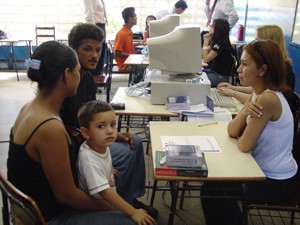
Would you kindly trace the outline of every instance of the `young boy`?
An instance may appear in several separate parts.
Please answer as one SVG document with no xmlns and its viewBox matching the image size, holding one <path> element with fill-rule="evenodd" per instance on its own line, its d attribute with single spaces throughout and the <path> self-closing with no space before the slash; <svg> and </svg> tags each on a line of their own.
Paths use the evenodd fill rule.
<svg viewBox="0 0 300 225">
<path fill-rule="evenodd" d="M 79 187 L 91 195 L 97 198 L 102 198 L 110 204 L 114 208 L 127 214 L 132 220 L 138 224 L 154 224 L 154 219 L 142 209 L 136 209 L 119 196 L 115 190 L 114 174 L 112 165 L 112 161 L 109 149 L 109 147 L 115 142 L 117 135 L 115 113 L 111 106 L 105 102 L 95 100 L 86 103 L 82 106 L 80 108 L 78 112 L 78 118 L 82 135 L 86 140 L 80 148 L 78 156 L 77 164 Z"/>
</svg>

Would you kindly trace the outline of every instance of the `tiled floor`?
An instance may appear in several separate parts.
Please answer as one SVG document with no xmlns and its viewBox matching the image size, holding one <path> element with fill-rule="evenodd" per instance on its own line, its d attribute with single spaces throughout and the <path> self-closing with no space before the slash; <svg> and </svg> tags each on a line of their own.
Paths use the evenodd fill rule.
<svg viewBox="0 0 300 225">
<path fill-rule="evenodd" d="M 20 73 L 20 81 L 17 81 L 16 75 L 12 72 L 8 73 L 0 72 L 0 102 L 1 106 L 0 111 L 0 170 L 2 174 L 6 174 L 6 163 L 8 147 L 8 142 L 7 144 L 10 129 L 22 105 L 26 102 L 34 97 L 36 89 L 36 85 L 29 81 L 24 73 Z M 190 225 L 205 225 L 199 198 L 197 197 L 190 199 L 186 199 L 184 205 L 184 209 L 177 211 L 177 216 L 175 216 L 174 225 L 179 225 L 183 224 Z M 167 224 L 169 212 L 170 198 L 170 194 L 168 191 L 164 192 L 159 191 L 156 194 L 154 205 L 159 211 L 159 215 L 157 219 L 157 224 L 162 225 Z M 153 175 L 151 155 L 145 155 L 147 175 L 147 180 L 146 184 L 150 186 L 153 185 Z M 112 83 L 112 89 L 111 98 L 113 96 L 119 86 L 127 86 L 127 82 L 126 79 L 116 77 Z M 149 205 L 152 189 L 148 189 L 146 195 L 141 200 Z M 249 224 L 263 224 L 268 225 L 273 223 L 267 218 L 264 223 L 258 222 L 256 218 L 252 223 L 250 220 Z M 98 98 L 105 100 L 105 94 L 98 94 Z M 279 225 L 284 224 L 279 219 L 274 222 Z M 0 225 L 2 225 L 2 214 L 0 214 Z M 193 191 L 193 195 L 199 195 L 199 192 Z M 166 184 L 160 181 L 159 185 L 164 185 Z M 136 132 L 140 130 L 131 130 L 131 132 Z M 298 219 L 296 224 L 300 224 Z"/>
</svg>

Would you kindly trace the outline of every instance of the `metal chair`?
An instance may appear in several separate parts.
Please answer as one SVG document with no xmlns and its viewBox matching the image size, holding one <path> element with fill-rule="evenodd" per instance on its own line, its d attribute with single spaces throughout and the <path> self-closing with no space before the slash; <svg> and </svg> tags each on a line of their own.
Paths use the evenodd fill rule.
<svg viewBox="0 0 300 225">
<path fill-rule="evenodd" d="M 46 225 L 45 220 L 37 204 L 33 199 L 19 190 L 12 184 L 0 174 L 0 187 L 2 195 L 3 206 L 2 207 L 3 225 L 10 225 L 10 217 L 14 222 L 14 224 L 19 225 Z M 10 204 L 10 210 L 8 209 Z"/>
<path fill-rule="evenodd" d="M 106 61 L 103 68 L 103 73 L 99 75 L 94 75 L 93 78 L 96 85 L 99 88 L 103 87 L 106 92 L 106 100 L 108 104 L 110 101 L 110 94 L 112 77 L 113 59 L 113 51 L 112 47 L 108 42 L 107 44 Z"/>
<path fill-rule="evenodd" d="M 36 46 L 37 46 L 41 43 L 45 41 L 51 40 L 55 40 L 56 39 L 55 32 L 55 26 L 37 26 L 35 27 L 36 41 Z M 42 40 L 44 41 L 41 41 Z"/>
</svg>

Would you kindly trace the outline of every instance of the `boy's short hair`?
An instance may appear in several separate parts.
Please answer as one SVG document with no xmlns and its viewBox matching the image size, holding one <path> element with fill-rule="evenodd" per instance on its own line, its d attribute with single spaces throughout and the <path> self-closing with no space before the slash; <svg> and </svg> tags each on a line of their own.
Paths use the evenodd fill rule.
<svg viewBox="0 0 300 225">
<path fill-rule="evenodd" d="M 175 3 L 175 8 L 182 8 L 180 9 L 184 10 L 188 8 L 188 6 L 185 0 L 180 0 Z"/>
<path fill-rule="evenodd" d="M 90 123 L 92 120 L 94 115 L 97 113 L 105 112 L 110 111 L 114 111 L 114 110 L 111 105 L 110 105 L 106 102 L 98 100 L 93 100 L 95 101 L 90 101 L 85 103 L 79 108 L 78 113 L 77 115 L 80 127 L 90 128 L 89 127 Z"/>
<path fill-rule="evenodd" d="M 127 23 L 129 17 L 132 17 L 135 13 L 135 8 L 133 7 L 129 7 L 125 8 L 122 12 L 122 17 L 124 21 L 124 23 Z"/>
<path fill-rule="evenodd" d="M 102 42 L 104 41 L 104 34 L 102 30 L 97 26 L 94 24 L 81 23 L 77 23 L 71 30 L 69 34 L 68 35 L 68 43 L 73 49 L 77 49 L 82 43 L 83 40 L 86 39 L 90 39 Z"/>
</svg>

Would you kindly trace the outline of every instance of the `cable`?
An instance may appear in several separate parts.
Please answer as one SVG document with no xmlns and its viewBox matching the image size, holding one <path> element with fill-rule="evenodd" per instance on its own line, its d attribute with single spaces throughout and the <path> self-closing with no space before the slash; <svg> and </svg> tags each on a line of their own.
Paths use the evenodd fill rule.
<svg viewBox="0 0 300 225">
<path fill-rule="evenodd" d="M 146 88 L 149 84 L 151 81 L 153 74 L 158 70 L 154 69 L 146 69 L 145 72 L 145 78 L 143 80 L 145 81 L 142 81 L 129 87 L 125 89 L 125 93 L 128 95 L 126 96 L 135 97 L 141 96 L 147 94 L 147 92 Z"/>
</svg>

